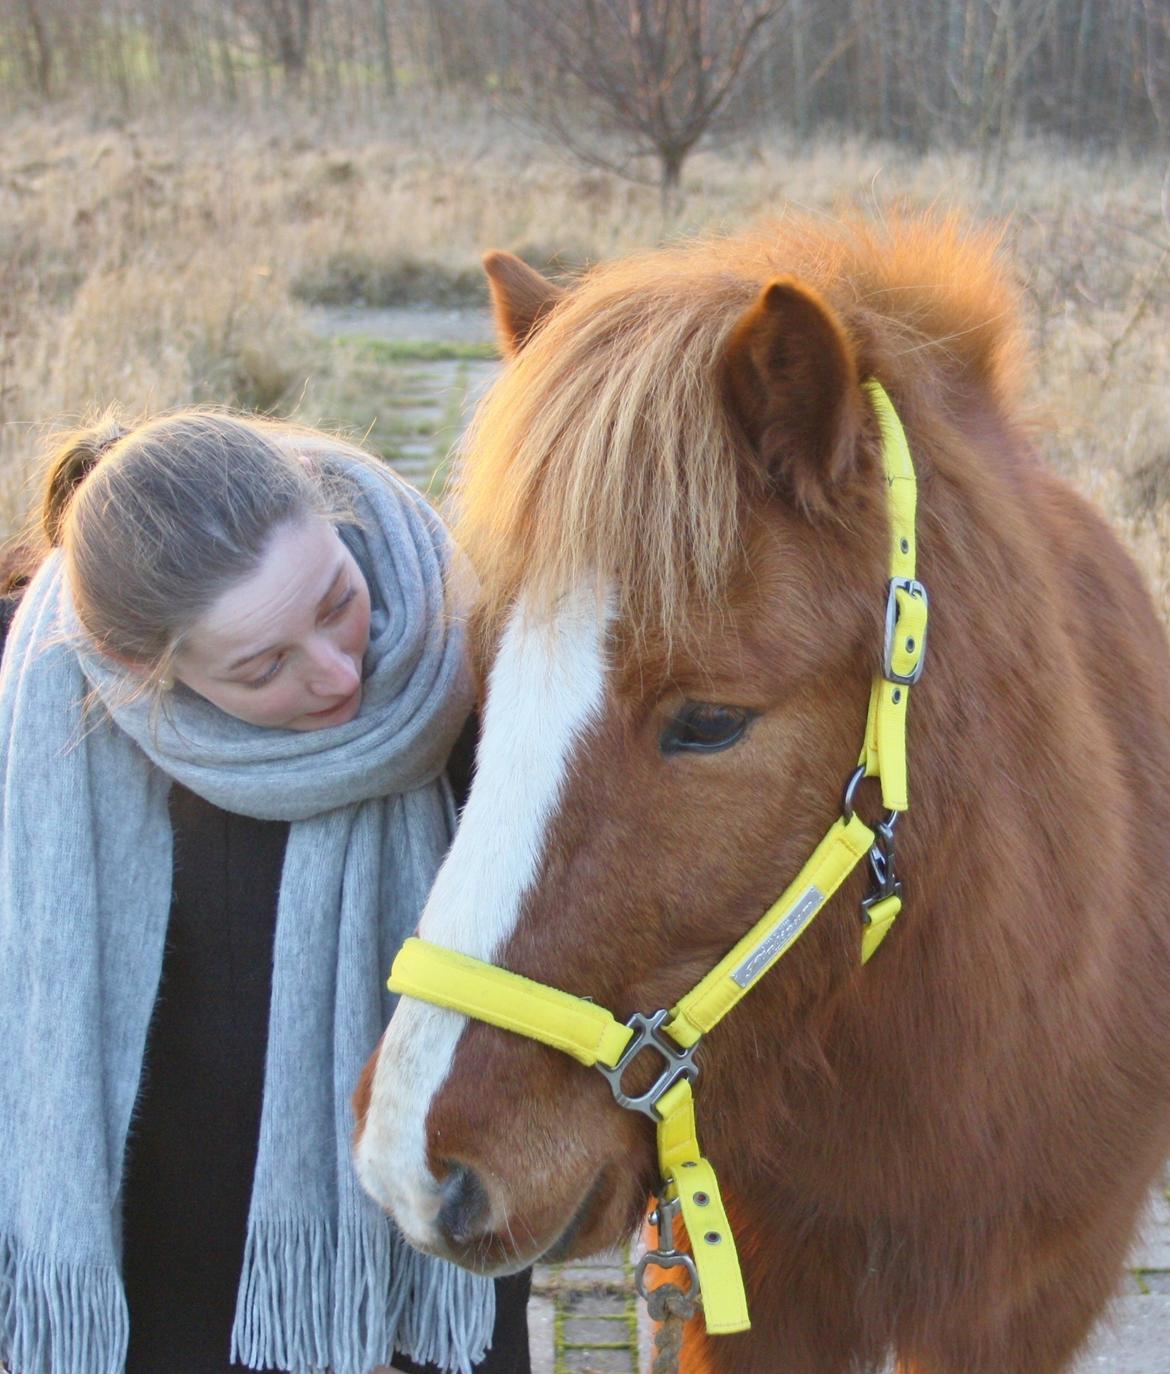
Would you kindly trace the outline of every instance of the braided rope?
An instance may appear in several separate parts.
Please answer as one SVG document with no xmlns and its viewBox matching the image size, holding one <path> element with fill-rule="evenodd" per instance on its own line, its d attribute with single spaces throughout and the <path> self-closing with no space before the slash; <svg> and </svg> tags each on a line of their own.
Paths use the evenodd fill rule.
<svg viewBox="0 0 1170 1374">
<path fill-rule="evenodd" d="M 652 1365 L 652 1374 L 678 1374 L 679 1362 L 685 1325 L 695 1314 L 697 1307 L 695 1299 L 674 1284 L 666 1283 L 650 1291 L 646 1296 L 647 1307 L 650 1318 L 659 1325 L 655 1335 L 655 1352 Z"/>
</svg>

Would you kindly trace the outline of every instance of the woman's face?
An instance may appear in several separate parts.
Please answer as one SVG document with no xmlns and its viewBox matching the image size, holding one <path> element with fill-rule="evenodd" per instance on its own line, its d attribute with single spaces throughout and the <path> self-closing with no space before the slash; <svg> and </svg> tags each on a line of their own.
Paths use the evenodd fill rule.
<svg viewBox="0 0 1170 1374">
<path fill-rule="evenodd" d="M 191 628 L 174 660 L 175 678 L 229 714 L 254 725 L 308 731 L 346 723 L 358 713 L 362 692 L 362 661 L 369 642 L 370 600 L 366 579 L 332 525 L 316 516 L 277 528 L 257 569 L 223 593 Z"/>
</svg>

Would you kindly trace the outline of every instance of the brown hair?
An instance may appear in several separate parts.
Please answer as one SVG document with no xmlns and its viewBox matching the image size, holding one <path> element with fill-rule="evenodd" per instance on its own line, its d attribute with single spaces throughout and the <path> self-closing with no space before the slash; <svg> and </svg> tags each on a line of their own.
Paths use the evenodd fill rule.
<svg viewBox="0 0 1170 1374">
<path fill-rule="evenodd" d="M 86 426 L 64 437 L 48 464 L 40 510 L 44 539 L 61 549 L 80 625 L 105 654 L 147 667 L 161 679 L 187 630 L 223 591 L 256 568 L 278 527 L 316 515 L 329 519 L 351 518 L 344 484 L 327 460 L 329 452 L 357 452 L 312 430 L 208 410 L 188 410 L 126 426 L 109 410 Z"/>
</svg>

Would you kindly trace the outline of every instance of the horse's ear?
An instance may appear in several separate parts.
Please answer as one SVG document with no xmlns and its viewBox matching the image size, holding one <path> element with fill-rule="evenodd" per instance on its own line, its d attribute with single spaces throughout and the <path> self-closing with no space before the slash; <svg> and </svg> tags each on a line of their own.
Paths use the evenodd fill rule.
<svg viewBox="0 0 1170 1374">
<path fill-rule="evenodd" d="M 540 323 L 565 292 L 514 255 L 503 251 L 491 251 L 483 257 L 483 265 L 489 281 L 494 317 L 502 348 L 506 356 L 512 356 L 520 350 Z"/>
<path fill-rule="evenodd" d="M 789 493 L 807 510 L 831 505 L 833 489 L 844 485 L 855 469 L 862 410 L 856 361 L 843 326 L 829 307 L 813 290 L 788 277 L 773 280 L 736 324 L 730 336 L 724 360 L 728 402 L 770 480 Z"/>
</svg>

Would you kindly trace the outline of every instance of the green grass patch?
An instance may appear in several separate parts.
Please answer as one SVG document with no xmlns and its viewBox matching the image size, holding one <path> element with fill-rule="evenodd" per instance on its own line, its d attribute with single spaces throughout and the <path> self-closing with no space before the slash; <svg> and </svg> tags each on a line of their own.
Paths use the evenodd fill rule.
<svg viewBox="0 0 1170 1374">
<path fill-rule="evenodd" d="M 346 334 L 341 341 L 352 344 L 362 359 L 382 363 L 497 360 L 500 356 L 497 345 L 487 342 L 423 340 L 390 340 Z"/>
</svg>

